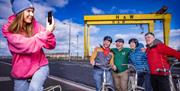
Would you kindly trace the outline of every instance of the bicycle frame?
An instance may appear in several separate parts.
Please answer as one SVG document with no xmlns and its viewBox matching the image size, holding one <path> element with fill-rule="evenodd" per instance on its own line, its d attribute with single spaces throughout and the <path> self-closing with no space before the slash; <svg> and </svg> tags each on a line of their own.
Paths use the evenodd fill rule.
<svg viewBox="0 0 180 91">
<path fill-rule="evenodd" d="M 174 80 L 172 74 L 173 67 L 178 64 L 180 64 L 180 62 L 176 62 L 172 64 L 169 70 L 167 69 L 157 69 L 158 72 L 169 72 L 169 76 L 168 74 L 169 80 L 170 90 L 173 91 L 180 91 L 180 77 L 178 80 L 177 78 L 177 83 L 174 83 L 173 80 Z M 179 73 L 178 75 L 180 76 Z"/>
<path fill-rule="evenodd" d="M 57 85 L 53 86 L 50 86 L 44 89 L 44 91 L 55 91 L 55 89 L 59 89 L 59 91 L 62 91 L 61 85 Z"/>
<path fill-rule="evenodd" d="M 102 82 L 103 86 L 107 84 L 106 74 L 106 70 L 103 70 L 103 84 Z"/>
<path fill-rule="evenodd" d="M 178 80 L 177 78 L 177 83 L 174 83 L 173 80 L 172 71 L 174 66 L 180 64 L 180 62 L 176 62 L 172 64 L 169 71 L 169 77 L 170 87 L 171 91 L 180 91 L 180 77 Z M 179 73 L 178 76 L 180 76 Z"/>
<path fill-rule="evenodd" d="M 111 84 L 107 82 L 106 71 L 110 70 L 108 69 L 103 69 L 103 80 L 102 84 L 101 91 L 109 91 L 109 90 L 111 91 L 115 91 L 114 88 L 110 85 Z"/>
<path fill-rule="evenodd" d="M 115 91 L 113 87 L 112 87 L 110 83 L 107 82 L 107 78 L 106 75 L 107 75 L 106 71 L 109 71 L 111 68 L 111 66 L 107 67 L 109 68 L 100 68 L 103 69 L 103 80 L 102 84 L 101 89 L 100 91 L 110 91 L 108 90 L 113 91 Z M 99 66 L 105 66 L 97 63 L 94 65 Z"/>
<path fill-rule="evenodd" d="M 129 70 L 131 66 L 132 69 L 133 67 L 134 73 L 131 74 L 131 77 L 129 74 L 128 87 L 128 91 L 137 91 L 137 89 L 142 90 L 144 90 L 144 88 L 137 85 L 138 76 L 135 66 L 131 64 L 122 64 L 122 66 L 128 66 L 128 68 Z"/>
</svg>

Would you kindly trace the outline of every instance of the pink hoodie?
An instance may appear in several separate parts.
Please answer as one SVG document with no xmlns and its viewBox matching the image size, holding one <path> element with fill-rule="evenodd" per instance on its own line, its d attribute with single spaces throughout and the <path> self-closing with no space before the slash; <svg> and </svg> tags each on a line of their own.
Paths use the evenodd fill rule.
<svg viewBox="0 0 180 91">
<path fill-rule="evenodd" d="M 33 21 L 34 29 L 34 35 L 31 37 L 25 37 L 25 36 L 20 34 L 16 34 L 12 33 L 7 30 L 9 26 L 13 21 L 15 19 L 15 15 L 8 17 L 8 23 L 4 25 L 3 24 L 2 31 L 3 35 L 7 40 L 9 49 L 12 55 L 12 68 L 11 73 L 12 77 L 20 79 L 27 78 L 31 77 L 40 67 L 48 64 L 48 60 L 45 56 L 44 52 L 43 51 L 43 47 L 47 49 L 54 49 L 56 45 L 56 40 L 54 35 L 50 32 L 45 29 L 42 25 L 38 24 L 35 20 Z"/>
</svg>

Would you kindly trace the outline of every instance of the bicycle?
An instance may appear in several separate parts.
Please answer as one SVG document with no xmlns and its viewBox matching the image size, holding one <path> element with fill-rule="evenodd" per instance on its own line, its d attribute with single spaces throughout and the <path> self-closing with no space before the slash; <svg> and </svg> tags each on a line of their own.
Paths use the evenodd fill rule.
<svg viewBox="0 0 180 91">
<path fill-rule="evenodd" d="M 113 68 L 109 65 L 104 65 L 96 63 L 95 64 L 94 66 L 96 66 L 100 68 L 101 69 L 103 69 L 103 80 L 102 85 L 100 91 L 115 91 L 115 90 L 111 85 L 111 84 L 107 82 L 107 76 L 106 78 L 107 73 L 106 72 L 111 70 Z"/>
<path fill-rule="evenodd" d="M 169 76 L 168 74 L 169 80 L 170 90 L 173 91 L 180 91 L 180 62 L 174 62 L 173 64 L 172 62 L 170 69 L 169 70 L 167 69 L 158 69 L 155 71 L 160 72 L 169 72 Z"/>
<path fill-rule="evenodd" d="M 59 90 L 57 91 L 62 91 L 61 85 L 56 85 L 54 86 L 50 86 L 44 89 L 44 91 L 56 91 Z"/>
<path fill-rule="evenodd" d="M 137 74 L 135 66 L 131 64 L 122 64 L 122 66 L 128 66 L 129 71 L 128 82 L 128 91 L 139 91 L 140 89 L 140 91 L 144 90 L 144 88 L 140 86 L 138 86 L 137 82 L 138 78 L 138 74 Z"/>
</svg>

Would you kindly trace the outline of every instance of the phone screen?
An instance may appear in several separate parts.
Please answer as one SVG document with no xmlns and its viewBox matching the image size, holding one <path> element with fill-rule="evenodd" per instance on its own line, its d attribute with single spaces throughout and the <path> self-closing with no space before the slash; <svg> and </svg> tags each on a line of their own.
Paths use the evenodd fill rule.
<svg viewBox="0 0 180 91">
<path fill-rule="evenodd" d="M 48 21 L 51 26 L 52 23 L 52 11 L 49 11 L 48 14 Z"/>
</svg>

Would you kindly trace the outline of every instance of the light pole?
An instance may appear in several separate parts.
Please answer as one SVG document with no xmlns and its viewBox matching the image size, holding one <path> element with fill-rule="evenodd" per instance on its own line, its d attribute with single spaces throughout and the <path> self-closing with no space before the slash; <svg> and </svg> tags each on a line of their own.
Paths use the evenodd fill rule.
<svg viewBox="0 0 180 91">
<path fill-rule="evenodd" d="M 77 33 L 77 62 L 78 60 L 78 39 L 79 35 Z"/>
<path fill-rule="evenodd" d="M 0 41 L 0 50 L 2 45 L 1 44 L 1 38 Z"/>
<path fill-rule="evenodd" d="M 71 21 L 69 24 L 69 63 L 71 60 Z"/>
<path fill-rule="evenodd" d="M 68 25 L 69 29 L 69 40 L 68 47 L 69 45 L 68 54 L 69 58 L 68 59 L 70 63 L 71 57 L 71 21 L 68 23 L 64 23 L 62 24 Z"/>
</svg>

